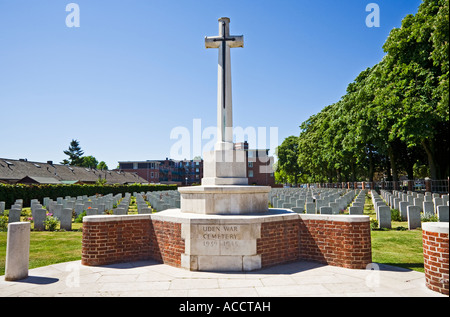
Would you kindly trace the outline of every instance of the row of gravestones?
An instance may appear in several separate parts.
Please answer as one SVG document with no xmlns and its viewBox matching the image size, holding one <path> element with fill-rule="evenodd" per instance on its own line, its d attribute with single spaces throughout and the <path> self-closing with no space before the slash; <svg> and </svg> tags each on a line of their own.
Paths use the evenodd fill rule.
<svg viewBox="0 0 450 317">
<path fill-rule="evenodd" d="M 60 229 L 71 230 L 72 224 L 72 218 L 75 213 L 75 218 L 86 210 L 86 215 L 95 215 L 102 214 L 107 210 L 114 210 L 114 206 L 118 204 L 121 199 L 124 205 L 127 197 L 129 202 L 130 193 L 126 193 L 124 200 L 121 193 L 114 196 L 110 194 L 103 196 L 79 196 L 75 198 L 68 196 L 64 197 L 58 197 L 56 201 L 49 198 L 45 197 L 42 204 L 36 199 L 31 199 L 31 212 L 35 230 L 44 230 L 45 226 L 44 222 L 47 218 L 47 216 L 55 216 L 60 222 Z M 19 222 L 23 207 L 23 199 L 17 199 L 9 211 L 8 223 Z M 0 202 L 0 216 L 5 212 L 5 202 Z M 128 210 L 128 205 L 125 209 Z"/>
<path fill-rule="evenodd" d="M 353 205 L 348 208 L 351 215 L 359 214 L 363 215 L 363 210 L 365 199 L 365 190 L 357 190 L 335 189 L 326 188 L 320 189 L 288 188 L 273 188 L 269 194 L 269 201 L 274 208 L 286 208 L 298 213 L 317 214 L 339 214 L 341 210 L 347 209 L 350 203 Z"/>
<path fill-rule="evenodd" d="M 164 191 L 152 192 L 147 192 L 146 196 L 147 200 L 153 208 L 154 210 L 159 211 L 175 208 L 180 208 L 180 193 L 176 190 L 168 190 Z"/>
<path fill-rule="evenodd" d="M 50 214 L 59 219 L 61 229 L 71 230 L 73 212 L 76 217 L 85 211 L 87 216 L 106 214 L 105 211 L 110 210 L 113 215 L 124 215 L 128 214 L 131 194 L 126 192 L 123 198 L 121 193 L 116 195 L 110 194 L 103 196 L 79 196 L 75 198 L 70 196 L 62 197 L 58 197 L 55 201 L 45 196 L 42 204 L 36 199 L 31 199 L 31 211 L 35 230 L 43 230 L 46 217 Z M 133 193 L 136 198 L 136 202 L 138 210 L 138 214 L 147 214 L 152 212 L 152 208 L 158 211 L 173 208 L 180 208 L 180 196 L 178 190 L 168 190 L 168 191 Z M 9 211 L 8 223 L 19 222 L 23 207 L 23 199 L 17 199 Z M 5 208 L 5 202 L 0 202 L 0 215 L 3 215 Z M 145 202 L 148 201 L 152 207 Z"/>
<path fill-rule="evenodd" d="M 44 230 L 45 226 L 45 221 L 49 212 L 44 206 L 40 204 L 38 200 L 34 199 L 31 202 L 32 220 L 33 218 L 34 226 L 35 230 Z M 60 229 L 71 230 L 72 220 L 72 209 L 66 208 L 56 208 L 55 213 L 55 217 L 57 217 L 60 222 Z M 20 219 L 23 207 L 23 199 L 17 199 L 9 211 L 8 218 L 8 223 L 20 222 Z M 0 214 L 3 214 L 5 205 L 0 201 Z"/>
<path fill-rule="evenodd" d="M 372 199 L 377 219 L 379 224 L 379 228 L 391 228 L 391 209 L 395 209 L 399 210 L 400 216 L 402 221 L 407 221 L 409 230 L 420 228 L 421 226 L 422 215 L 436 215 L 439 222 L 449 222 L 449 202 L 448 195 L 443 195 L 442 197 L 438 194 L 433 194 L 428 192 L 424 194 L 409 192 L 405 193 L 398 191 L 388 192 L 390 191 L 380 190 L 381 196 L 375 191 L 371 191 Z"/>
</svg>

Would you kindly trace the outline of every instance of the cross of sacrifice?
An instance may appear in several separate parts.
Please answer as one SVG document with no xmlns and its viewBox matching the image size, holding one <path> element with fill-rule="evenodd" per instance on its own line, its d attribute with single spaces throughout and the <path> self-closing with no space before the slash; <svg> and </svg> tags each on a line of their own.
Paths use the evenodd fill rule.
<svg viewBox="0 0 450 317">
<path fill-rule="evenodd" d="M 244 46 L 243 36 L 230 36 L 229 31 L 229 27 L 230 19 L 226 17 L 219 18 L 219 36 L 205 37 L 205 48 L 219 48 L 218 69 L 218 106 L 217 104 L 218 115 L 217 119 L 218 123 L 218 134 L 217 138 L 218 142 L 233 142 L 232 127 L 232 109 L 231 76 L 230 53 L 230 48 L 240 47 Z"/>
</svg>

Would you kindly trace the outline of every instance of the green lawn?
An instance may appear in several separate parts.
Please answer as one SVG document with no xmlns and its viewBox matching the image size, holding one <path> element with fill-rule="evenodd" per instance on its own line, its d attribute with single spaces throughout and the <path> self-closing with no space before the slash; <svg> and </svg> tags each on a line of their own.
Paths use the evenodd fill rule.
<svg viewBox="0 0 450 317">
<path fill-rule="evenodd" d="M 77 260 L 81 260 L 81 249 L 82 231 L 61 232 L 42 232 L 32 231 L 30 237 L 30 250 L 29 267 L 30 269 L 47 265 Z M 0 275 L 5 275 L 6 244 L 7 232 L 0 232 Z"/>
<path fill-rule="evenodd" d="M 401 222 L 391 221 L 392 229 L 373 230 L 371 231 L 372 253 L 372 260 L 373 262 L 397 266 L 417 271 L 424 273 L 422 241 L 422 229 L 407 230 L 408 226 L 407 222 Z M 366 200 L 364 210 L 364 215 L 369 215 L 371 219 L 375 219 L 375 211 L 370 196 L 366 196 Z"/>
<path fill-rule="evenodd" d="M 408 227 L 406 222 L 392 222 L 392 230 L 372 230 L 371 234 L 372 240 L 372 262 L 397 266 L 421 272 L 424 272 L 423 262 L 422 239 L 422 233 L 421 229 L 411 230 L 403 230 Z M 82 231 L 60 232 L 40 232 L 32 231 L 30 239 L 30 258 L 29 269 L 53 264 L 81 259 L 81 247 Z M 4 275 L 6 251 L 6 232 L 0 232 L 0 275 Z M 364 213 L 372 218 L 375 215 L 371 201 L 367 196 Z M 81 224 L 75 222 L 72 229 L 77 230 L 81 228 Z"/>
</svg>

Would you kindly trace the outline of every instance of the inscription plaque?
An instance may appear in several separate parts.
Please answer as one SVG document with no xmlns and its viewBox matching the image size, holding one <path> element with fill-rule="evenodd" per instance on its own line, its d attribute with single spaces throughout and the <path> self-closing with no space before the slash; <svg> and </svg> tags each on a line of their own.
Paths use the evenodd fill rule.
<svg viewBox="0 0 450 317">
<path fill-rule="evenodd" d="M 259 235 L 259 231 L 255 234 L 259 227 L 255 229 L 255 225 L 221 224 L 193 224 L 190 228 L 190 254 L 201 255 L 251 255 L 256 254 L 256 239 Z"/>
</svg>

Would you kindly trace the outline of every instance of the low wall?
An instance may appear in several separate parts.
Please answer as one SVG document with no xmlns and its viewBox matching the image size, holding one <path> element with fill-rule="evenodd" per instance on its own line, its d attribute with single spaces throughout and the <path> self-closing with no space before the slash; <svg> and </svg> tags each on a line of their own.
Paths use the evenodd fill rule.
<svg viewBox="0 0 450 317">
<path fill-rule="evenodd" d="M 314 215 L 300 214 L 300 236 L 299 240 L 300 246 L 300 258 L 336 266 L 354 269 L 365 269 L 367 265 L 372 262 L 370 226 L 369 216 L 329 215 Z"/>
<path fill-rule="evenodd" d="M 427 287 L 432 290 L 449 296 L 449 223 L 435 222 L 426 222 L 422 224 L 423 247 L 424 265 L 425 278 Z"/>
<path fill-rule="evenodd" d="M 238 218 L 245 223 L 252 223 L 261 222 L 256 227 L 260 229 L 256 243 L 256 250 L 257 258 L 253 257 L 253 261 L 260 258 L 260 265 L 255 267 L 266 267 L 304 259 L 341 267 L 356 269 L 364 269 L 371 261 L 370 224 L 368 216 L 333 215 L 317 215 L 297 214 L 286 211 L 287 216 L 283 218 L 283 211 L 271 209 L 276 213 L 273 217 L 261 216 L 258 221 L 251 216 Z M 191 244 L 185 244 L 183 232 L 183 225 L 192 220 L 181 217 L 176 220 L 164 221 L 164 211 L 157 214 L 114 216 L 108 215 L 83 217 L 82 265 L 92 266 L 152 259 L 176 267 L 182 267 L 183 256 L 190 253 Z"/>
<path fill-rule="evenodd" d="M 83 225 L 82 252 L 82 264 L 92 266 L 152 259 L 174 266 L 180 267 L 180 254 L 184 252 L 184 242 L 181 238 L 181 228 L 180 224 L 172 223 L 166 223 L 152 220 L 150 215 L 140 215 L 106 216 L 92 216 L 84 217 Z"/>
</svg>

